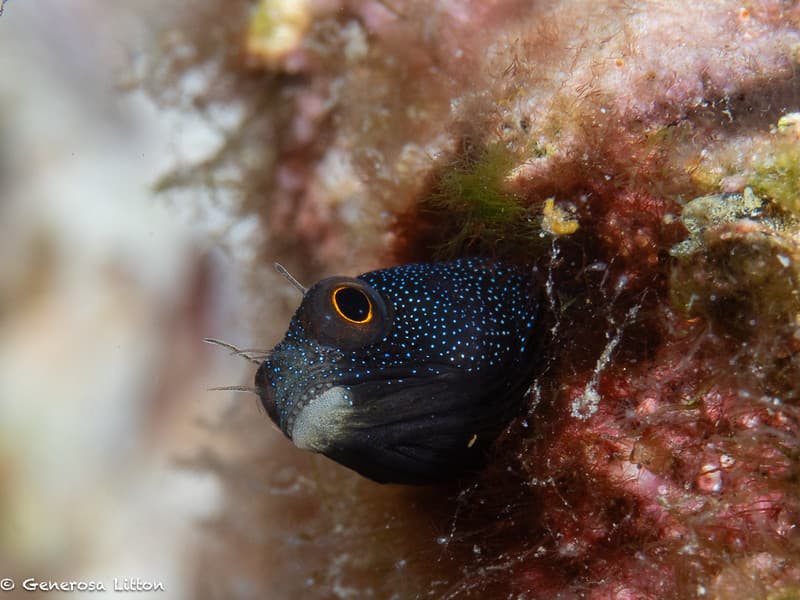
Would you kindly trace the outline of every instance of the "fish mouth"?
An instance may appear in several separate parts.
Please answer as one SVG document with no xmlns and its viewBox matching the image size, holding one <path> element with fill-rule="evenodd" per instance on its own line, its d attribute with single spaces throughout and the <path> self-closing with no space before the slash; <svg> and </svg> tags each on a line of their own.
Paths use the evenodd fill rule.
<svg viewBox="0 0 800 600">
<path fill-rule="evenodd" d="M 321 452 L 325 452 L 333 447 L 343 445 L 350 438 L 360 433 L 392 428 L 401 423 L 423 422 L 431 416 L 432 407 L 423 404 L 403 401 L 411 391 L 431 386 L 431 378 L 393 378 L 388 376 L 384 378 L 356 382 L 352 379 L 315 386 L 306 390 L 295 400 L 284 424 L 284 433 L 300 448 Z"/>
<path fill-rule="evenodd" d="M 298 448 L 324 453 L 341 441 L 342 437 L 347 435 L 348 427 L 352 411 L 352 392 L 346 388 L 339 386 L 332 386 L 311 398 L 292 413 L 293 418 L 287 425 L 285 432 Z"/>
<path fill-rule="evenodd" d="M 309 385 L 277 385 L 273 379 L 276 365 L 283 368 L 283 364 L 267 360 L 259 368 L 255 377 L 255 388 L 268 415 L 287 437 L 295 441 L 298 417 L 308 409 L 301 428 L 306 431 L 309 416 L 312 415 L 328 425 L 334 424 L 330 418 L 324 418 L 323 406 L 335 412 L 342 423 L 348 418 L 352 427 L 367 427 L 376 422 L 383 423 L 392 420 L 394 414 L 399 418 L 414 418 L 409 412 L 430 412 L 430 407 L 420 407 L 418 403 L 411 403 L 388 410 L 395 403 L 386 399 L 405 390 L 419 390 L 443 377 L 454 377 L 458 371 L 447 365 L 437 365 L 424 373 L 422 369 L 389 368 L 373 372 L 370 378 L 358 377 L 354 375 L 324 379 L 325 373 L 330 374 L 330 365 L 305 370 L 303 379 L 316 381 Z"/>
<path fill-rule="evenodd" d="M 433 407 L 420 402 L 409 402 L 404 399 L 413 394 L 424 398 L 424 389 L 431 388 L 435 380 L 429 377 L 413 376 L 409 378 L 405 372 L 400 376 L 394 372 L 382 374 L 370 380 L 349 378 L 321 383 L 302 389 L 296 389 L 289 398 L 279 399 L 277 403 L 288 407 L 281 418 L 281 411 L 275 409 L 276 421 L 286 436 L 299 448 L 322 452 L 333 446 L 340 445 L 359 431 L 381 428 L 389 428 L 401 422 L 423 421 L 431 416 Z M 275 397 L 274 390 L 270 385 L 271 397 Z"/>
<path fill-rule="evenodd" d="M 263 406 L 271 419 L 284 433 L 288 437 L 292 440 L 292 433 L 297 416 L 311 402 L 329 389 L 337 386 L 337 381 L 324 381 L 308 386 L 293 385 L 284 390 L 279 390 L 273 378 L 275 364 L 269 360 L 265 360 L 260 366 L 255 376 L 255 388 Z M 307 371 L 308 378 L 312 378 L 316 373 L 324 371 L 324 367 Z M 277 365 L 282 367 L 281 363 Z"/>
<path fill-rule="evenodd" d="M 509 413 L 503 405 L 491 396 L 486 396 L 473 385 L 465 387 L 448 372 L 437 376 L 414 379 L 369 381 L 350 386 L 333 385 L 312 395 L 308 400 L 296 406 L 291 420 L 287 420 L 284 432 L 297 447 L 321 453 L 375 481 L 411 484 L 428 483 L 472 469 L 485 456 L 485 451 L 508 420 Z"/>
<path fill-rule="evenodd" d="M 393 369 L 372 373 L 369 378 L 350 376 L 302 386 L 285 382 L 275 387 L 269 376 L 275 373 L 271 365 L 262 365 L 256 378 L 256 386 L 267 412 L 296 447 L 320 453 L 375 481 L 414 484 L 434 482 L 474 468 L 517 407 L 512 398 L 517 397 L 506 389 L 494 389 L 480 376 L 465 376 L 463 372 L 438 365 L 416 369 L 417 375 L 406 369 Z"/>
<path fill-rule="evenodd" d="M 271 368 L 270 360 L 266 360 L 259 366 L 254 379 L 255 388 L 263 407 L 272 421 L 280 428 L 280 418 L 275 389 L 269 377 L 269 372 Z"/>
</svg>

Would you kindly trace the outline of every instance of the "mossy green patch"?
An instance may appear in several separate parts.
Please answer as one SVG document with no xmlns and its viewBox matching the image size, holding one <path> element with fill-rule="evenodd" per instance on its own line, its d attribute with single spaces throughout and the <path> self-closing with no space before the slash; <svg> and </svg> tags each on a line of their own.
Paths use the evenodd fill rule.
<svg viewBox="0 0 800 600">
<path fill-rule="evenodd" d="M 800 217 L 800 138 L 791 134 L 782 134 L 754 164 L 753 173 L 749 179 L 748 184 L 758 195 L 772 199 L 786 210 Z"/>
<path fill-rule="evenodd" d="M 718 194 L 695 199 L 684 207 L 682 220 L 690 236 L 670 249 L 674 259 L 670 276 L 670 295 L 674 306 L 689 316 L 701 316 L 710 323 L 714 331 L 748 343 L 748 359 L 761 366 L 759 374 L 776 389 L 792 389 L 800 376 L 800 362 L 797 358 L 796 346 L 800 330 L 800 250 L 797 245 L 797 233 L 800 220 L 774 202 L 758 197 L 747 187 L 743 194 Z"/>
<path fill-rule="evenodd" d="M 766 599 L 767 600 L 800 600 L 800 587 L 792 585 L 788 586 L 782 587 L 777 590 L 770 592 Z"/>
<path fill-rule="evenodd" d="M 470 250 L 477 250 L 494 253 L 530 244 L 539 239 L 540 228 L 537 220 L 516 194 L 508 189 L 506 181 L 514 166 L 520 161 L 515 152 L 500 144 L 491 144 L 481 149 L 468 154 L 443 169 L 434 186 L 433 191 L 422 203 L 423 208 L 448 216 L 448 221 L 455 224 L 455 232 L 439 247 L 438 252 L 443 257 L 456 256 Z"/>
</svg>

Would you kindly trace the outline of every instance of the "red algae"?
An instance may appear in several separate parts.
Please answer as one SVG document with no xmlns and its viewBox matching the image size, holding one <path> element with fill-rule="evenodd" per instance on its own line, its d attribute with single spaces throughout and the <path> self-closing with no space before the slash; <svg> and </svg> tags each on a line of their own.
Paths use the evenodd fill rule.
<svg viewBox="0 0 800 600">
<path fill-rule="evenodd" d="M 486 469 L 465 480 L 425 489 L 375 485 L 319 457 L 303 456 L 270 431 L 263 416 L 242 409 L 222 430 L 240 440 L 241 454 L 225 463 L 210 453 L 200 462 L 226 482 L 230 502 L 210 531 L 216 548 L 199 550 L 198 597 L 685 598 L 790 598 L 800 589 L 800 236 L 796 213 L 797 144 L 788 116 L 800 110 L 800 80 L 795 73 L 800 43 L 800 9 L 783 3 L 558 2 L 532 6 L 521 2 L 309 2 L 307 30 L 281 58 L 261 63 L 243 53 L 240 37 L 248 29 L 248 4 L 222 15 L 213 0 L 205 0 L 206 9 L 176 16 L 195 58 L 171 71 L 181 73 L 216 56 L 203 24 L 213 15 L 226 47 L 216 65 L 225 86 L 208 86 L 214 103 L 244 103 L 246 116 L 220 155 L 242 169 L 238 216 L 258 215 L 264 235 L 262 256 L 298 264 L 301 279 L 374 267 L 401 260 L 429 260 L 439 253 L 488 253 L 531 265 L 544 282 L 543 352 L 523 410 L 498 440 Z M 262 326 L 258 343 L 269 346 L 288 310 Z M 259 302 L 270 308 L 279 293 L 258 289 Z M 204 180 L 220 166 L 212 160 L 197 167 Z M 539 227 L 546 212 L 561 215 L 556 226 Z"/>
</svg>

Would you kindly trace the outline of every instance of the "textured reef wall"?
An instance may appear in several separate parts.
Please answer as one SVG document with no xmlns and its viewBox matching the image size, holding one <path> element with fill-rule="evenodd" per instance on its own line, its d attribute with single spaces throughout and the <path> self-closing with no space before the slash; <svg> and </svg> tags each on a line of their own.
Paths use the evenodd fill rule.
<svg viewBox="0 0 800 600">
<path fill-rule="evenodd" d="M 517 2 L 339 2 L 335 0 L 236 2 L 208 1 L 164 15 L 164 46 L 156 51 L 144 84 L 160 99 L 210 117 L 234 110 L 218 152 L 163 179 L 161 189 L 209 190 L 228 199 L 232 220 L 257 217 L 262 240 L 256 261 L 241 266 L 252 273 L 256 344 L 268 348 L 278 339 L 296 302 L 267 266 L 280 259 L 305 283 L 325 274 L 356 272 L 403 261 L 469 254 L 500 255 L 538 269 L 544 286 L 543 355 L 523 413 L 498 440 L 488 468 L 466 481 L 420 489 L 371 484 L 325 459 L 297 452 L 249 405 L 218 427 L 209 438 L 238 442 L 235 459 L 220 460 L 212 449 L 198 463 L 219 473 L 228 488 L 228 509 L 209 527 L 212 544 L 198 554 L 198 597 L 246 597 L 787 598 L 800 594 L 798 452 L 800 448 L 800 125 L 800 7 L 791 2 Z"/>
</svg>

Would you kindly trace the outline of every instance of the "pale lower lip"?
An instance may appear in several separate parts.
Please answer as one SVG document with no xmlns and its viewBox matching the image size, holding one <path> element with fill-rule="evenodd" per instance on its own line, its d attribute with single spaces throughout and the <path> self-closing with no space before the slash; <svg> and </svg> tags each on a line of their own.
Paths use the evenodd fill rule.
<svg viewBox="0 0 800 600">
<path fill-rule="evenodd" d="M 332 387 L 309 401 L 299 412 L 295 418 L 290 436 L 294 444 L 299 448 L 321 452 L 330 446 L 331 442 L 336 440 L 345 427 L 347 416 L 351 409 L 351 393 L 344 387 Z"/>
</svg>

